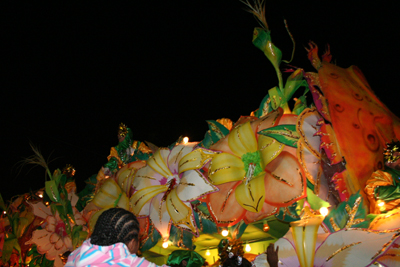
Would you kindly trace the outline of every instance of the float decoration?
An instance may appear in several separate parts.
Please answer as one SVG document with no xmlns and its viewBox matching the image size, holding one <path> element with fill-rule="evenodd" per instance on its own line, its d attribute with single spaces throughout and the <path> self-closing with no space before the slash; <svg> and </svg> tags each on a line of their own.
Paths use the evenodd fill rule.
<svg viewBox="0 0 400 267">
<path fill-rule="evenodd" d="M 149 226 L 149 230 L 148 234 L 144 240 L 141 240 L 140 249 L 142 252 L 150 249 L 156 245 L 161 238 L 161 236 L 157 230 L 155 229 L 154 225 Z"/>
<path fill-rule="evenodd" d="M 355 228 L 368 228 L 370 222 L 367 218 L 367 209 L 364 203 L 362 196 L 358 193 L 351 196 L 348 201 L 341 202 L 336 208 L 332 208 L 329 213 L 324 220 L 324 224 L 328 229 L 331 233 L 342 229 Z"/>
<path fill-rule="evenodd" d="M 315 266 L 342 265 L 341 258 L 347 258 L 349 265 L 400 261 L 390 254 L 399 254 L 400 212 L 398 208 L 400 193 L 399 172 L 395 170 L 398 164 L 399 144 L 389 140 L 397 140 L 399 120 L 375 96 L 359 70 L 354 67 L 343 69 L 329 63 L 332 57 L 328 48 L 320 61 L 317 45 L 310 43 L 308 58 L 319 73 L 311 73 L 299 68 L 291 70 L 285 84 L 280 68 L 282 53 L 272 42 L 265 16 L 263 1 L 245 2 L 262 26 L 254 29 L 253 44 L 262 51 L 274 67 L 278 78 L 278 86 L 271 88 L 256 110 L 249 116 L 242 116 L 235 122 L 228 119 L 207 120 L 209 129 L 201 142 L 184 144 L 182 137 L 166 148 L 134 140 L 131 129 L 123 124 L 119 124 L 117 145 L 112 147 L 106 163 L 97 174 L 88 179 L 85 189 L 76 196 L 76 188 L 72 178 L 75 171 L 71 165 L 62 172 L 57 169 L 52 175 L 39 152 L 29 162 L 45 167 L 48 177 L 45 182 L 43 199 L 32 193 L 22 196 L 7 207 L 0 196 L 0 208 L 8 212 L 0 218 L 0 250 L 2 261 L 22 265 L 29 261 L 37 266 L 62 265 L 63 253 L 70 251 L 87 237 L 87 221 L 92 227 L 103 210 L 117 206 L 133 211 L 138 217 L 140 228 L 141 251 L 149 250 L 162 240 L 183 248 L 195 249 L 196 237 L 203 234 L 218 236 L 221 227 L 227 227 L 234 238 L 243 237 L 251 226 L 268 233 L 268 241 L 287 235 L 278 241 L 282 262 L 291 266 L 300 264 L 288 223 L 304 225 L 307 218 L 300 216 L 303 209 L 317 209 L 330 206 L 331 213 L 322 221 L 328 232 L 319 227 L 315 248 L 308 251 L 307 258 L 315 258 Z M 289 101 L 300 88 L 305 90 L 295 101 L 293 109 L 289 108 Z M 357 259 L 366 247 L 369 258 Z M 312 106 L 307 105 L 306 96 L 311 92 Z M 308 219 L 316 215 L 311 210 Z M 42 242 L 38 237 L 43 234 Z"/>
<path fill-rule="evenodd" d="M 168 240 L 171 223 L 192 233 L 198 236 L 198 230 L 194 220 L 193 209 L 190 202 L 200 198 L 217 190 L 217 188 L 210 183 L 198 169 L 202 167 L 206 162 L 210 160 L 210 152 L 193 150 L 196 143 L 191 143 L 184 145 L 180 144 L 175 146 L 171 149 L 167 148 L 160 148 L 147 162 L 146 166 L 138 170 L 135 176 L 133 183 L 134 192 L 130 200 L 133 211 L 138 217 L 145 217 L 149 216 L 155 226 L 165 240 Z M 191 155 L 197 155 L 197 160 L 191 160 Z"/>
<path fill-rule="evenodd" d="M 393 247 L 395 248 L 399 238 L 399 233 L 395 231 L 375 231 L 358 228 L 345 229 L 329 234 L 324 233 L 321 227 L 317 235 L 316 248 L 314 256 L 314 266 L 368 266 L 378 260 L 380 256 L 390 256 L 386 253 Z M 279 256 L 280 266 L 301 266 L 298 257 L 297 257 L 291 230 L 287 235 L 274 243 L 275 247 L 279 246 Z M 260 264 L 266 264 L 266 256 L 263 254 L 255 260 Z"/>
<path fill-rule="evenodd" d="M 184 260 L 188 261 L 187 262 L 187 267 L 200 267 L 204 265 L 205 260 L 201 255 L 194 251 L 188 250 L 174 250 L 169 256 L 167 261 L 167 265 L 170 266 L 180 266 L 181 262 Z"/>
<path fill-rule="evenodd" d="M 87 204 L 93 199 L 97 182 L 97 175 L 93 175 L 85 181 L 86 185 L 84 189 L 78 193 L 79 200 L 77 204 L 76 203 L 76 208 L 80 211 L 82 211 Z"/>
<path fill-rule="evenodd" d="M 206 133 L 203 140 L 197 145 L 204 148 L 209 148 L 227 135 L 232 127 L 232 121 L 228 119 L 220 119 L 220 120 L 213 121 L 215 120 L 210 120 L 206 121 L 208 125 L 209 129 Z"/>
</svg>

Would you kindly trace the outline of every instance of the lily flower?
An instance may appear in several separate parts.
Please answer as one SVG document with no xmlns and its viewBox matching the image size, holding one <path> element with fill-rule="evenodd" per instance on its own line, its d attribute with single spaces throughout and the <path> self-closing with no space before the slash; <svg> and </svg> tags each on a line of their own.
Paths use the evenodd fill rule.
<svg viewBox="0 0 400 267">
<path fill-rule="evenodd" d="M 147 165 L 137 171 L 133 183 L 134 193 L 131 198 L 130 201 L 134 213 L 139 217 L 149 216 L 157 230 L 159 231 L 164 239 L 168 239 L 171 222 L 176 226 L 197 234 L 198 232 L 194 219 L 192 207 L 190 202 L 200 198 L 217 190 L 217 188 L 209 182 L 199 170 L 210 160 L 214 152 L 197 149 L 193 151 L 193 149 L 197 143 L 189 143 L 185 145 L 181 144 L 171 149 L 165 148 L 161 148 L 155 152 L 153 156 L 147 161 Z"/>
<path fill-rule="evenodd" d="M 299 163 L 296 158 L 296 149 L 285 145 L 272 137 L 256 134 L 261 130 L 284 124 L 295 124 L 296 115 L 283 115 L 283 110 L 281 108 L 260 119 L 246 122 L 237 126 L 223 139 L 210 148 L 222 152 L 213 156 L 212 160 L 208 167 L 208 179 L 221 190 L 208 196 L 207 203 L 211 214 L 219 226 L 232 225 L 242 219 L 249 222 L 261 219 L 274 214 L 278 211 L 278 207 L 288 206 L 305 196 L 305 176 Z M 284 190 L 285 194 L 281 194 Z"/>
</svg>

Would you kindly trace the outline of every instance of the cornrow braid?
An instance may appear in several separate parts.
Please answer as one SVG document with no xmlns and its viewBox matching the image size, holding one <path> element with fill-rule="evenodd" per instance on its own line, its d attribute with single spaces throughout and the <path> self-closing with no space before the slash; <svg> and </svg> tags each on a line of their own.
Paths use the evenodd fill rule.
<svg viewBox="0 0 400 267">
<path fill-rule="evenodd" d="M 121 242 L 127 245 L 133 239 L 137 240 L 139 231 L 139 225 L 138 221 L 133 213 L 124 209 L 120 208 L 110 208 L 102 213 L 99 217 L 94 228 L 94 230 L 91 236 L 91 243 L 95 245 L 104 246 L 109 246 Z"/>
</svg>

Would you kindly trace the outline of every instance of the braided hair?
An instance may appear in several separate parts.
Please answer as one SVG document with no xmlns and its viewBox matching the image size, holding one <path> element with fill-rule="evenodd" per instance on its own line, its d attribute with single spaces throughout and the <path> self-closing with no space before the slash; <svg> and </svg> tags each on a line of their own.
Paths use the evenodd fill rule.
<svg viewBox="0 0 400 267">
<path fill-rule="evenodd" d="M 91 236 L 91 243 L 95 245 L 104 246 L 109 246 L 121 242 L 127 245 L 133 239 L 138 240 L 138 235 L 140 227 L 138 221 L 133 213 L 124 209 L 120 208 L 110 208 L 102 213 L 99 217 L 95 225 L 94 230 Z"/>
</svg>

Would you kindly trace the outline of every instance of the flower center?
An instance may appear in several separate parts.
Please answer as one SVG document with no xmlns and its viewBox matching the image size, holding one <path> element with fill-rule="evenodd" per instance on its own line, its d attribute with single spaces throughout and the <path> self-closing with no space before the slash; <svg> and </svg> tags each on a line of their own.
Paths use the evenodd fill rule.
<svg viewBox="0 0 400 267">
<path fill-rule="evenodd" d="M 178 184 L 176 181 L 177 181 L 177 179 L 176 175 L 172 175 L 174 176 L 170 176 L 167 178 L 167 182 L 168 188 L 166 192 L 165 192 L 163 197 L 162 200 L 163 201 L 165 201 L 167 197 L 171 190 L 175 188 Z"/>
<path fill-rule="evenodd" d="M 63 237 L 67 236 L 67 231 L 66 233 L 65 225 L 62 221 L 58 221 L 58 222 L 56 226 L 55 233 L 59 234 L 58 235 Z"/>
<path fill-rule="evenodd" d="M 262 160 L 259 151 L 255 151 L 257 152 L 249 152 L 241 156 L 242 161 L 244 164 L 244 169 L 246 173 L 246 176 L 244 177 L 246 185 L 255 177 L 263 171 L 262 168 Z"/>
</svg>

